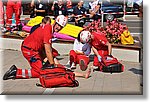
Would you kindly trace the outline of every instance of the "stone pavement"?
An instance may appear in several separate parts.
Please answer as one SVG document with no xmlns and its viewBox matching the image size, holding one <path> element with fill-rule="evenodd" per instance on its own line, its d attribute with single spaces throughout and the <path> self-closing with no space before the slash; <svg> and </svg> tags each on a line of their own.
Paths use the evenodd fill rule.
<svg viewBox="0 0 150 102">
<path fill-rule="evenodd" d="M 29 64 L 28 63 L 24 57 L 22 55 L 20 51 L 10 50 L 5 50 L 1 49 L 0 52 L 1 58 L 1 75 L 0 77 L 2 88 L 0 93 L 4 95 L 13 94 L 34 94 L 41 95 L 67 94 L 72 95 L 91 94 L 89 95 L 96 94 L 101 94 L 99 95 L 108 94 L 120 94 L 118 95 L 125 94 L 136 94 L 140 95 L 143 94 L 143 89 L 140 85 L 142 77 L 142 67 L 140 64 L 140 63 L 121 61 L 121 62 L 125 67 L 125 71 L 121 73 L 112 73 L 114 74 L 99 72 L 93 72 L 92 71 L 91 76 L 89 79 L 85 79 L 80 77 L 76 77 L 76 78 L 79 82 L 79 87 L 70 88 L 70 87 L 50 88 L 46 88 L 38 87 L 34 84 L 39 83 L 39 82 L 38 78 L 32 79 L 23 79 L 9 80 L 3 81 L 2 78 L 4 74 L 9 68 L 11 65 L 15 64 L 17 67 L 22 68 L 30 68 Z M 59 56 L 60 61 L 62 64 L 66 64 L 68 60 L 68 56 L 64 56 Z M 79 70 L 79 66 L 75 71 L 86 73 Z M 92 65 L 92 61 L 89 66 L 90 68 Z"/>
</svg>

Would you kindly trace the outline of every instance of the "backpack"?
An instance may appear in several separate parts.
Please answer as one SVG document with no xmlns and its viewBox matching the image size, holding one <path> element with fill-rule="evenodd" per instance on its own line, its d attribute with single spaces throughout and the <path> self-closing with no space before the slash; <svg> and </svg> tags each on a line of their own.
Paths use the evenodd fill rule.
<svg viewBox="0 0 150 102">
<path fill-rule="evenodd" d="M 134 44 L 134 40 L 129 31 L 127 30 L 126 29 L 123 33 L 122 35 L 121 33 L 121 38 L 120 36 L 121 39 L 121 43 L 124 45 L 128 45 L 126 44 L 130 45 L 128 44 Z"/>
<path fill-rule="evenodd" d="M 40 74 L 41 74 L 39 79 L 40 79 L 41 86 L 45 88 L 61 87 L 75 87 L 79 86 L 79 84 L 77 80 L 75 80 L 75 75 L 72 71 L 68 70 L 66 70 L 66 68 L 64 66 L 60 65 L 55 68 L 47 68 L 49 67 L 45 68 L 47 69 L 41 70 Z"/>
<path fill-rule="evenodd" d="M 119 62 L 118 62 L 117 58 L 115 58 L 112 56 L 104 56 L 103 58 L 102 56 L 100 67 L 99 65 L 99 70 L 103 72 L 110 72 L 112 74 L 114 72 L 123 72 L 124 70 L 124 66 Z"/>
</svg>

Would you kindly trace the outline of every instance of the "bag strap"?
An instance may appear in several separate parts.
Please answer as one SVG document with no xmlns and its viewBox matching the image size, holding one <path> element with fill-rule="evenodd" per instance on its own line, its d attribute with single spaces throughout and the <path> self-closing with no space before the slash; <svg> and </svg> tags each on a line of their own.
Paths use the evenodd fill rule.
<svg viewBox="0 0 150 102">
<path fill-rule="evenodd" d="M 79 82 L 76 80 L 73 81 L 76 88 L 77 87 L 79 86 Z"/>
<path fill-rule="evenodd" d="M 74 87 L 78 87 L 79 86 L 79 82 L 76 80 L 72 80 L 72 77 L 71 79 L 69 75 L 69 79 L 74 83 Z M 70 73 L 65 73 L 68 74 Z M 72 73 L 73 73 L 73 72 L 72 71 Z"/>
</svg>

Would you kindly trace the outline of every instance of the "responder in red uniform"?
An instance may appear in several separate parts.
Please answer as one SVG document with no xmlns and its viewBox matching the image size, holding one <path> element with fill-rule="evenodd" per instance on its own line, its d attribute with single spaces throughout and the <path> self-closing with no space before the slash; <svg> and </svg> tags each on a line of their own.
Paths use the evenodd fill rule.
<svg viewBox="0 0 150 102">
<path fill-rule="evenodd" d="M 48 60 L 51 66 L 51 68 L 53 68 L 55 67 L 54 56 L 55 58 L 58 54 L 58 52 L 53 48 L 52 47 L 52 33 L 54 32 L 58 32 L 59 31 L 66 25 L 67 21 L 66 17 L 62 15 L 57 17 L 54 25 L 47 24 L 43 25 L 38 28 L 30 35 L 26 38 L 22 44 L 21 49 L 24 56 L 28 61 L 31 67 L 31 69 L 20 69 L 15 66 L 16 65 L 11 66 L 11 68 L 7 71 L 3 77 L 3 80 L 5 80 L 19 78 L 38 78 L 40 74 L 40 71 L 43 66 L 42 61 L 43 61 L 45 57 L 47 57 Z M 46 54 L 46 56 L 45 55 L 44 57 L 42 56 Z M 44 52 L 45 54 L 42 53 Z M 52 30 L 53 28 L 53 31 Z"/>
<path fill-rule="evenodd" d="M 11 18 L 12 19 L 13 12 L 14 13 L 15 13 L 16 26 L 17 24 L 18 26 L 20 22 L 21 8 L 21 4 L 22 0 L 8 0 L 6 8 L 6 17 L 7 15 L 6 24 L 7 26 L 11 26 L 12 22 Z"/>
<path fill-rule="evenodd" d="M 0 25 L 3 25 L 4 23 L 4 13 L 3 4 L 2 0 L 0 0 Z"/>
<path fill-rule="evenodd" d="M 93 65 L 96 66 L 100 66 L 100 63 L 98 62 L 101 62 L 101 58 L 106 55 L 111 55 L 112 49 L 112 48 L 111 44 L 110 44 L 105 36 L 97 33 L 96 32 L 92 32 L 92 33 L 91 35 L 90 31 L 88 35 L 84 33 L 82 34 L 80 38 L 81 40 L 81 42 L 89 42 L 91 44 L 92 48 L 93 51 L 95 55 L 94 60 L 94 61 Z"/>
</svg>

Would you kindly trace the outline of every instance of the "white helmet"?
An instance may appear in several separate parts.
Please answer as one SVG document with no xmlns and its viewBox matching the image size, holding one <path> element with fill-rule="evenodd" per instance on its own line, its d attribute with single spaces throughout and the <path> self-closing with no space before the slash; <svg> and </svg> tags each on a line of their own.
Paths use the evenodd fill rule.
<svg viewBox="0 0 150 102">
<path fill-rule="evenodd" d="M 55 22 L 56 20 L 56 24 L 57 22 L 60 26 L 64 27 L 67 23 L 68 20 L 67 19 L 64 15 L 60 15 L 56 18 Z"/>
<path fill-rule="evenodd" d="M 89 42 L 89 41 L 91 38 L 91 33 L 88 31 L 82 31 L 80 34 L 80 42 L 85 43 Z"/>
</svg>

